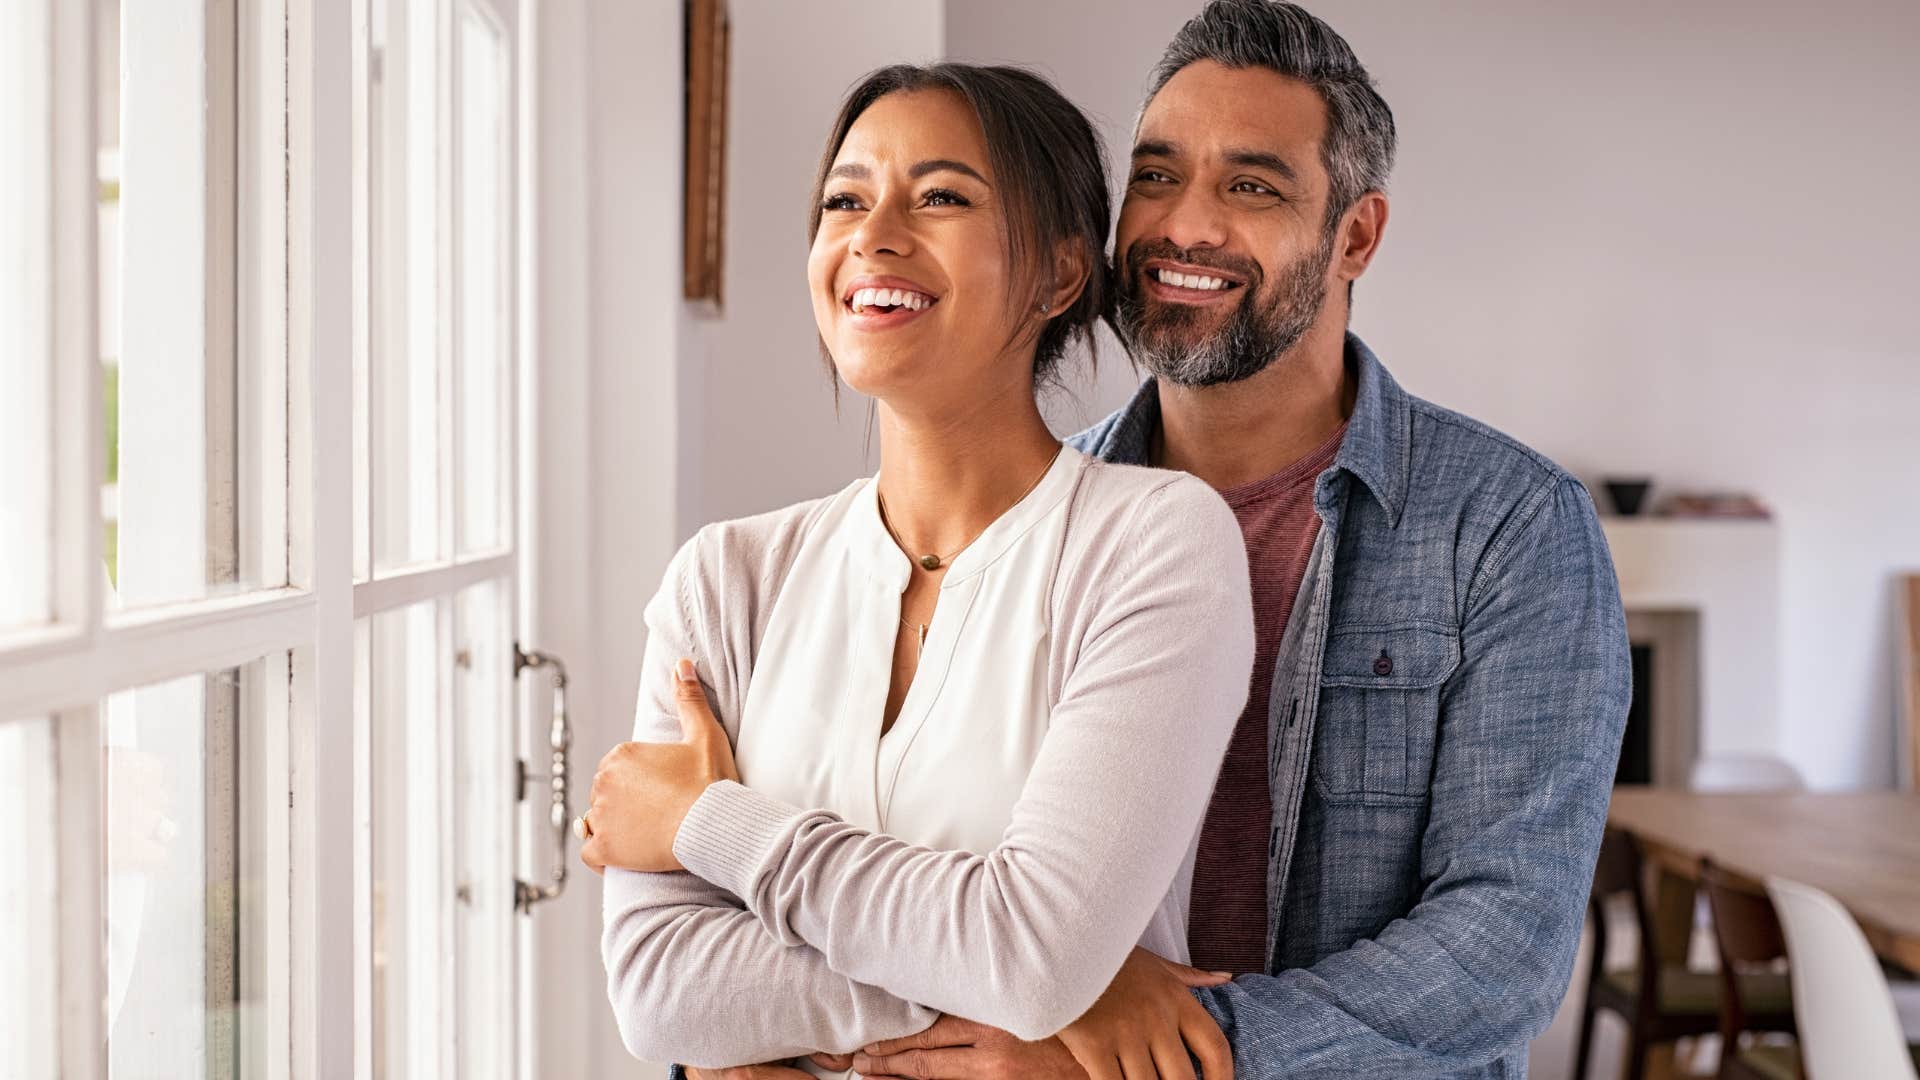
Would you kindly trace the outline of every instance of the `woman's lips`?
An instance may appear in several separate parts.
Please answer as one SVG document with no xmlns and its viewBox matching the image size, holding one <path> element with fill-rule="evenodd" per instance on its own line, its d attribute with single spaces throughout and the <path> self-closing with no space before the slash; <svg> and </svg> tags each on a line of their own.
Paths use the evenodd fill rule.
<svg viewBox="0 0 1920 1080">
<path fill-rule="evenodd" d="M 848 320 L 855 329 L 875 331 L 896 328 L 927 314 L 934 306 L 930 304 L 917 309 L 905 306 L 855 308 L 851 305 L 843 305 Z"/>
</svg>

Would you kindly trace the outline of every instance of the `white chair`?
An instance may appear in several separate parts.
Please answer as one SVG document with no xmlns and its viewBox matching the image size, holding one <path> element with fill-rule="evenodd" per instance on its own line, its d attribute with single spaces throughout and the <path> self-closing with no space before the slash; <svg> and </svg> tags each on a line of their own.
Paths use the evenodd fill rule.
<svg viewBox="0 0 1920 1080">
<path fill-rule="evenodd" d="M 1693 765 L 1688 785 L 1692 791 L 1706 793 L 1771 792 L 1797 792 L 1805 789 L 1804 780 L 1794 766 L 1776 757 L 1756 754 L 1740 754 L 1701 759 Z"/>
<path fill-rule="evenodd" d="M 1839 903 L 1823 891 L 1779 877 L 1766 882 L 1788 944 L 1793 1000 L 1802 1055 L 1809 1080 L 1920 1080 L 1881 968 L 1856 922 Z"/>
</svg>

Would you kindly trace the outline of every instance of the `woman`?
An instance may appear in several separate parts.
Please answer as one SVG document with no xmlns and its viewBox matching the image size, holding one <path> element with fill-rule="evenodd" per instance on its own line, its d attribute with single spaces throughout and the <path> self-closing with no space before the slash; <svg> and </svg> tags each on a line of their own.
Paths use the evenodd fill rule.
<svg viewBox="0 0 1920 1080">
<path fill-rule="evenodd" d="M 1101 149 L 1086 119 L 1041 78 L 1013 69 L 946 65 L 881 69 L 852 90 L 834 127 L 816 180 L 809 279 L 820 336 L 838 377 L 877 400 L 881 469 L 832 496 L 703 530 L 678 553 L 646 614 L 650 632 L 635 737 L 604 759 L 581 830 L 588 865 L 622 868 L 606 874 L 604 956 L 623 1038 L 637 1057 L 715 1067 L 850 1050 L 920 1031 L 946 1012 L 1037 1040 L 1057 1034 L 1097 1078 L 1192 1074 L 1180 1040 L 1132 1047 L 1105 1061 L 1063 1032 L 1094 1004 L 1136 944 L 1183 963 L 1193 848 L 1221 758 L 1245 697 L 1254 641 L 1244 551 L 1234 517 L 1211 489 L 1188 475 L 1102 463 L 1064 447 L 1047 431 L 1034 397 L 1073 337 L 1087 338 L 1101 309 L 1108 206 Z M 805 1064 L 816 1076 L 839 1075 L 821 1058 Z"/>
</svg>

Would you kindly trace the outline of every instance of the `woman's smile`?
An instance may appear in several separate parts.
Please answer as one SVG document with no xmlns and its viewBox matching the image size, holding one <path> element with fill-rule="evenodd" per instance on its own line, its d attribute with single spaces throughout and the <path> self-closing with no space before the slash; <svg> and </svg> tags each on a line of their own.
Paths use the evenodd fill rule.
<svg viewBox="0 0 1920 1080">
<path fill-rule="evenodd" d="M 939 303 L 939 297 L 931 290 L 909 279 L 892 275 L 859 275 L 842 290 L 842 307 L 853 329 L 863 331 L 877 331 L 896 328 L 916 319 Z"/>
</svg>

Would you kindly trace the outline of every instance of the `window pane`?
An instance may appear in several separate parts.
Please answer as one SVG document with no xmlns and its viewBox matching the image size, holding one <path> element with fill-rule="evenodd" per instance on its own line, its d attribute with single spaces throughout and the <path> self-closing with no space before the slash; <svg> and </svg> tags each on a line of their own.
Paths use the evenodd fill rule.
<svg viewBox="0 0 1920 1080">
<path fill-rule="evenodd" d="M 504 582 L 486 582 L 461 592 L 455 602 L 459 646 L 455 655 L 453 729 L 458 829 L 456 859 L 457 933 L 455 986 L 459 996 L 459 1075 L 470 1080 L 511 1076 L 513 1060 L 512 966 L 513 898 L 513 768 L 518 748 L 512 740 L 512 641 Z"/>
<path fill-rule="evenodd" d="M 508 159 L 508 67 L 500 35 L 485 18 L 463 5 L 460 23 L 460 66 L 459 259 L 459 388 L 461 464 L 459 532 L 462 553 L 502 546 L 508 433 L 505 410 L 509 347 L 508 230 L 510 219 Z"/>
<path fill-rule="evenodd" d="M 452 928 L 446 912 L 451 891 L 447 874 L 452 832 L 439 778 L 446 776 L 440 682 L 448 664 L 441 645 L 440 604 L 427 602 L 372 617 L 368 671 L 371 722 L 373 867 L 372 898 L 373 1059 L 375 1077 L 405 1078 L 450 1075 L 440 1056 L 452 1029 L 443 1020 L 443 989 L 451 971 Z"/>
<path fill-rule="evenodd" d="M 439 175 L 438 77 L 435 4 L 372 2 L 369 15 L 369 101 L 359 137 L 367 148 L 369 171 L 369 432 L 372 497 L 369 510 L 375 572 L 436 560 L 444 555 L 440 526 L 444 484 L 441 463 L 441 327 L 448 298 L 442 296 L 441 225 L 444 203 Z"/>
<path fill-rule="evenodd" d="M 488 581 L 452 597 L 381 613 L 363 621 L 361 683 L 371 725 L 373 857 L 371 892 L 374 1077 L 460 1076 L 470 1078 L 511 1075 L 513 1061 L 513 764 L 511 617 L 505 583 Z"/>
<path fill-rule="evenodd" d="M 0 576 L 0 630 L 45 622 L 50 616 L 50 411 L 51 298 L 48 289 L 51 267 L 49 178 L 51 170 L 48 6 L 41 0 L 0 2 L 0 147 L 6 147 L 7 164 L 0 166 L 0 564 L 10 569 Z"/>
<path fill-rule="evenodd" d="M 267 1000 L 259 962 L 266 943 L 264 905 L 271 883 L 263 877 L 266 845 L 286 840 L 258 836 L 259 823 L 270 820 L 265 803 L 263 716 L 271 693 L 286 694 L 285 665 L 261 662 L 222 672 L 180 678 L 113 694 L 103 712 L 106 867 L 107 1026 L 111 1077 L 237 1077 L 247 1072 L 243 1062 L 263 1044 L 262 1011 Z"/>
<path fill-rule="evenodd" d="M 0 854 L 0 972 L 0 1013 L 8 1027 L 8 1036 L 0 1039 L 0 1076 L 25 1080 L 51 1079 L 58 1074 L 57 972 L 58 944 L 55 841 L 59 834 L 54 785 L 53 731 L 47 718 L 0 723 Z"/>
<path fill-rule="evenodd" d="M 261 379 L 259 365 L 284 362 L 279 356 L 240 356 L 236 344 L 237 62 L 230 3 L 145 4 L 98 0 L 96 90 L 100 194 L 98 285 L 99 337 L 106 407 L 105 546 L 113 606 L 128 607 L 186 600 L 283 583 L 280 571 L 260 568 L 262 498 L 242 477 L 275 477 L 277 470 L 252 468 L 241 419 L 285 407 L 284 400 L 253 400 L 278 380 Z"/>
</svg>

